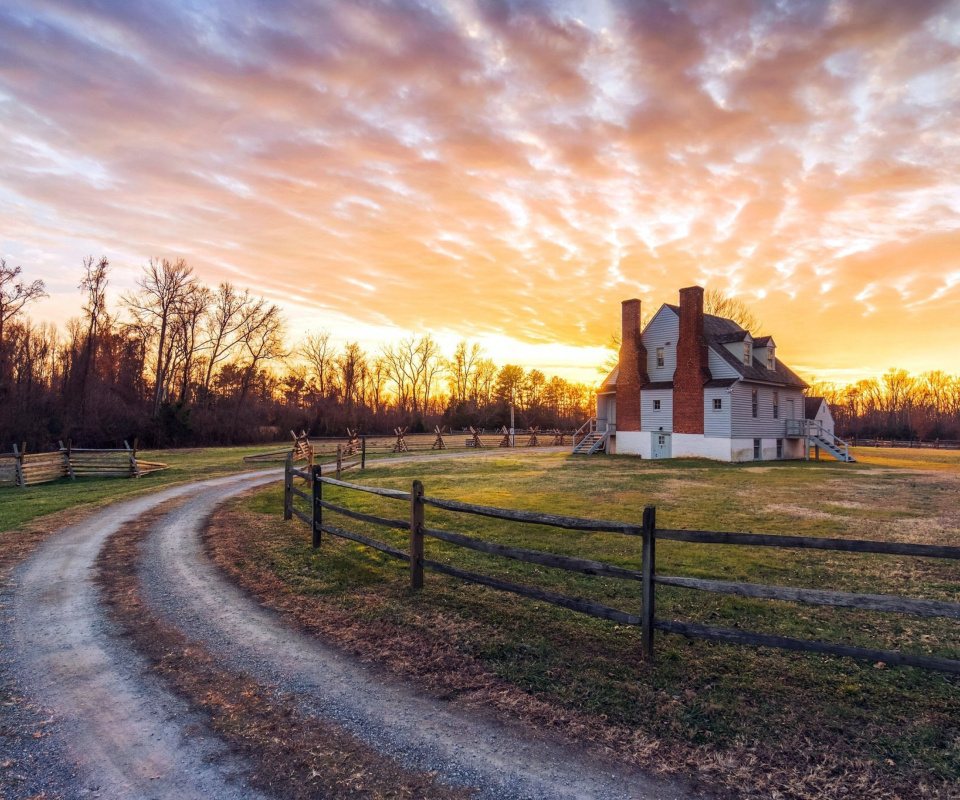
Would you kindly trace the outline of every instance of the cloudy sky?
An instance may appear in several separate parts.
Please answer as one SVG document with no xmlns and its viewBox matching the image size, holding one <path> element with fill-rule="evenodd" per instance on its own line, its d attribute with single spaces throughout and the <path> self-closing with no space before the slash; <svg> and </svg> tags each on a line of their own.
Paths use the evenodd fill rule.
<svg viewBox="0 0 960 800">
<path fill-rule="evenodd" d="M 185 257 L 210 284 L 229 279 L 283 303 L 296 330 L 324 328 L 372 347 L 406 331 L 483 340 L 497 362 L 516 361 L 591 380 L 624 298 L 639 297 L 651 307 L 676 300 L 677 288 L 695 283 L 732 293 L 752 306 L 787 362 L 806 375 L 843 382 L 898 367 L 960 371 L 960 4 L 936 2 L 653 2 L 601 0 L 183 1 L 179 2 L 0 0 L 0 255 L 46 282 L 51 295 L 34 314 L 62 322 L 80 308 L 77 284 L 84 255 L 109 256 L 117 291 L 129 286 L 148 257 Z"/>
</svg>

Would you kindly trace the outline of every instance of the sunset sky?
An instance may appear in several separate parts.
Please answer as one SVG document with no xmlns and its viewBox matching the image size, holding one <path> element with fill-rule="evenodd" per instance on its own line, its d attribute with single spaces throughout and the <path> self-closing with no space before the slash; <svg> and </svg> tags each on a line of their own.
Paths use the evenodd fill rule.
<svg viewBox="0 0 960 800">
<path fill-rule="evenodd" d="M 778 343 L 778 355 L 802 374 L 842 383 L 900 367 L 960 371 L 960 5 L 931 2 L 645 2 L 501 0 L 179 2 L 0 0 L 0 253 L 30 279 L 43 277 L 51 297 L 31 309 L 34 317 L 62 322 L 79 311 L 78 285 L 83 256 L 109 257 L 116 293 L 128 288 L 149 257 L 185 257 L 208 284 L 230 279 L 284 305 L 293 335 L 323 327 L 371 348 L 407 332 L 432 332 L 449 346 L 460 337 L 481 340 L 492 357 L 591 382 L 625 298 L 640 297 L 649 308 L 677 300 L 677 288 L 697 283 L 735 295 L 753 308 Z"/>
</svg>

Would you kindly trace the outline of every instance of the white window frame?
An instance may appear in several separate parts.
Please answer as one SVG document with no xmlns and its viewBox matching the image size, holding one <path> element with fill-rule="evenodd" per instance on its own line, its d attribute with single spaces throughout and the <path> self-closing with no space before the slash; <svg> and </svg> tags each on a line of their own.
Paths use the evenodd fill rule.
<svg viewBox="0 0 960 800">
<path fill-rule="evenodd" d="M 758 418 L 759 406 L 759 392 L 757 388 L 751 389 L 752 418 Z"/>
<path fill-rule="evenodd" d="M 713 398 L 713 410 L 718 411 L 722 410 L 722 398 Z"/>
<path fill-rule="evenodd" d="M 773 347 L 767 347 L 767 368 L 772 371 L 775 370 L 775 352 Z"/>
<path fill-rule="evenodd" d="M 654 399 L 653 402 L 653 410 L 656 411 L 660 411 L 661 409 L 661 400 L 659 399 Z"/>
<path fill-rule="evenodd" d="M 754 456 L 754 460 L 762 460 L 762 439 L 758 438 L 754 438 L 753 443 Z"/>
<path fill-rule="evenodd" d="M 752 363 L 752 344 L 749 342 L 744 342 L 743 361 L 744 365 L 750 366 Z"/>
<path fill-rule="evenodd" d="M 661 368 L 665 366 L 665 349 L 662 347 L 658 347 L 656 350 L 656 363 L 658 368 Z"/>
<path fill-rule="evenodd" d="M 779 391 L 773 391 L 772 403 L 773 417 L 775 419 L 779 419 Z"/>
</svg>

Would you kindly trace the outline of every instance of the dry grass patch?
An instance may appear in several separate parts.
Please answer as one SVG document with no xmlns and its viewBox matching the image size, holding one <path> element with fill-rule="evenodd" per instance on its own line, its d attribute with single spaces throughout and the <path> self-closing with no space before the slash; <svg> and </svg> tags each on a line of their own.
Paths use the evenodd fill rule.
<svg viewBox="0 0 960 800">
<path fill-rule="evenodd" d="M 153 615 L 141 596 L 137 583 L 137 567 L 140 545 L 154 523 L 165 513 L 163 505 L 109 538 L 97 562 L 97 579 L 113 617 L 160 676 L 191 705 L 208 716 L 211 729 L 250 765 L 250 784 L 273 795 L 298 800 L 320 797 L 329 798 L 365 797 L 374 800 L 399 798 L 449 800 L 465 800 L 472 792 L 438 785 L 433 776 L 402 768 L 396 761 L 381 755 L 334 724 L 298 715 L 294 698 L 277 696 L 240 672 L 223 669 L 200 643 L 194 642 Z"/>
</svg>

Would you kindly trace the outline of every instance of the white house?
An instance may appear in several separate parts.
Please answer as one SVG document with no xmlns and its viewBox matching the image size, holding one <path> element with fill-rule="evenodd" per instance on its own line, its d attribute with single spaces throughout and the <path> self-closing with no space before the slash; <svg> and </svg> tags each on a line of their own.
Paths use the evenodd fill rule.
<svg viewBox="0 0 960 800">
<path fill-rule="evenodd" d="M 680 306 L 664 304 L 641 332 L 640 325 L 641 302 L 635 299 L 622 301 L 622 340 L 619 363 L 598 391 L 595 431 L 576 447 L 576 452 L 594 452 L 598 450 L 654 458 L 697 456 L 726 461 L 741 461 L 807 457 L 809 450 L 809 429 L 805 422 L 804 381 L 779 360 L 772 336 L 756 337 L 731 320 L 703 313 L 703 289 L 697 286 L 680 290 Z M 832 444 L 823 443 L 824 448 L 833 453 Z"/>
</svg>

